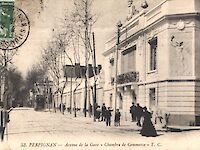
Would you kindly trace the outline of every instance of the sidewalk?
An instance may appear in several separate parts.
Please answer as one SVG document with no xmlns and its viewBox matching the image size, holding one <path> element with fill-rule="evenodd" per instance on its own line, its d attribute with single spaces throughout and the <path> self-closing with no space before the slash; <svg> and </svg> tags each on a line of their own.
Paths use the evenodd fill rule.
<svg viewBox="0 0 200 150">
<path fill-rule="evenodd" d="M 166 130 L 166 132 L 176 132 L 189 131 L 196 130 L 200 130 L 200 126 L 168 126 Z"/>
<path fill-rule="evenodd" d="M 101 126 L 103 128 L 107 127 L 106 126 L 106 122 L 102 121 L 97 121 L 97 120 L 94 122 L 93 116 L 89 117 L 88 113 L 86 118 L 85 116 L 84 118 L 84 114 L 82 112 L 78 112 L 77 114 L 77 118 L 76 116 L 75 118 L 73 112 L 72 114 L 68 113 L 65 113 L 66 116 L 72 119 L 74 119 L 78 121 L 83 122 L 87 124 L 95 124 L 97 126 Z M 135 122 L 128 121 L 122 120 L 121 119 L 120 126 L 114 126 L 114 121 L 112 117 L 111 120 L 111 124 L 110 129 L 112 130 L 129 131 L 140 131 L 141 129 L 141 127 L 139 127 L 135 124 L 137 123 Z M 166 129 L 157 129 L 157 131 L 166 131 Z"/>
<path fill-rule="evenodd" d="M 77 112 L 77 117 L 74 117 L 74 112 L 72 112 L 72 114 L 65 112 L 65 114 L 63 114 L 71 119 L 74 119 L 78 121 L 83 122 L 86 124 L 94 124 L 98 126 L 101 126 L 102 128 L 106 127 L 106 126 L 105 122 L 101 121 L 95 121 L 94 123 L 93 116 L 89 117 L 88 113 L 86 117 L 85 118 L 83 112 Z M 164 128 L 160 125 L 155 125 L 156 130 L 159 132 L 180 132 L 185 131 L 200 130 L 200 126 L 175 126 L 170 125 L 166 128 Z M 111 123 L 111 127 L 112 131 L 113 129 L 129 131 L 140 131 L 141 129 L 141 127 L 138 127 L 136 124 L 136 122 L 127 121 L 123 120 L 121 120 L 121 125 L 119 126 L 114 126 L 114 122 L 112 117 Z M 62 114 L 58 111 L 55 113 L 60 113 L 61 116 Z"/>
</svg>

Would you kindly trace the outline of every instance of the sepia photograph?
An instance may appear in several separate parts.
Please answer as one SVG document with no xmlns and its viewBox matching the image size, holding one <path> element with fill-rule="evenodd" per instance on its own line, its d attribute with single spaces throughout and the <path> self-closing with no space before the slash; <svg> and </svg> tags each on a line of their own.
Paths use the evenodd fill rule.
<svg viewBox="0 0 200 150">
<path fill-rule="evenodd" d="M 200 0 L 0 0 L 0 139 L 0 150 L 200 150 L 200 21 Z"/>
</svg>

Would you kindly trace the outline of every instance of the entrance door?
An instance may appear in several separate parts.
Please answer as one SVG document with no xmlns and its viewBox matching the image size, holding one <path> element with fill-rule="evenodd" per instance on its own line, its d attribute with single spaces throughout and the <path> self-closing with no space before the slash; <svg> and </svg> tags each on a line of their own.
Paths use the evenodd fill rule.
<svg viewBox="0 0 200 150">
<path fill-rule="evenodd" d="M 149 104 L 150 110 L 153 110 L 151 111 L 155 110 L 156 100 L 156 89 L 154 88 L 150 88 L 149 91 Z"/>
<path fill-rule="evenodd" d="M 132 94 L 132 103 L 136 104 L 137 102 L 136 94 L 134 90 L 133 89 L 131 96 Z"/>
</svg>

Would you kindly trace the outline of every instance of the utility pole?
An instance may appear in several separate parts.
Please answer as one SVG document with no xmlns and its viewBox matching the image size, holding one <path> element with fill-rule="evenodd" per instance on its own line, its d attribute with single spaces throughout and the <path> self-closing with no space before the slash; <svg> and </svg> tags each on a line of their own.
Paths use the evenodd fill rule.
<svg viewBox="0 0 200 150">
<path fill-rule="evenodd" d="M 84 105 L 84 114 L 85 118 L 87 116 L 86 112 L 87 106 L 87 98 L 88 94 L 87 96 L 88 88 L 88 73 L 89 75 L 88 66 L 88 0 L 86 0 L 85 3 L 85 69 L 86 67 L 85 76 L 85 90 Z"/>
<path fill-rule="evenodd" d="M 93 94 L 94 92 L 93 99 L 93 110 L 94 122 L 95 120 L 95 116 L 96 110 L 95 105 L 96 107 L 96 97 L 97 93 L 96 86 L 96 75 L 97 71 L 96 66 L 96 56 L 95 41 L 95 37 L 94 32 L 92 32 L 93 42 L 93 62 L 94 76 L 94 86 L 93 91 L 94 89 Z"/>
<path fill-rule="evenodd" d="M 70 77 L 71 75 L 70 80 L 70 114 L 72 114 L 72 70 L 73 66 L 71 66 L 70 73 Z"/>
<path fill-rule="evenodd" d="M 117 81 L 118 67 L 118 53 L 120 41 L 120 29 L 122 26 L 122 24 L 120 20 L 117 25 L 117 41 L 116 45 L 115 58 L 115 75 L 114 90 L 115 101 L 114 106 L 114 111 L 116 114 L 117 100 Z"/>
<path fill-rule="evenodd" d="M 77 117 L 77 113 L 75 112 L 77 112 L 76 103 L 76 95 L 74 90 L 73 93 L 73 98 L 74 102 L 73 100 L 74 104 L 74 117 Z"/>
<path fill-rule="evenodd" d="M 60 109 L 62 114 L 64 115 L 64 110 L 63 107 L 64 109 L 63 105 L 64 107 L 63 100 L 63 96 L 60 86 L 60 74 L 58 80 L 58 85 L 60 97 L 60 103 L 61 109 Z M 59 56 L 58 61 L 58 71 L 60 69 L 60 65 L 62 65 L 62 52 Z"/>
<path fill-rule="evenodd" d="M 5 112 L 8 108 L 7 94 L 8 92 L 8 70 L 7 63 L 8 59 L 7 61 L 8 57 L 8 56 L 7 52 L 8 54 L 7 50 L 4 50 L 4 69 L 3 84 L 4 88 L 3 89 L 3 107 L 5 110 Z"/>
<path fill-rule="evenodd" d="M 4 134 L 1 136 L 1 140 L 3 140 L 5 129 L 7 133 L 6 132 L 7 136 L 7 141 L 8 139 L 8 130 L 7 126 L 8 112 L 7 113 L 8 107 L 8 68 L 7 64 L 8 60 L 8 51 L 6 50 L 4 50 L 4 57 L 3 55 L 4 62 L 3 77 L 2 95 L 3 105 L 3 112 L 2 110 L 0 115 L 1 117 L 0 126 L 4 128 L 2 130 L 4 131 L 1 131 L 1 134 Z"/>
</svg>

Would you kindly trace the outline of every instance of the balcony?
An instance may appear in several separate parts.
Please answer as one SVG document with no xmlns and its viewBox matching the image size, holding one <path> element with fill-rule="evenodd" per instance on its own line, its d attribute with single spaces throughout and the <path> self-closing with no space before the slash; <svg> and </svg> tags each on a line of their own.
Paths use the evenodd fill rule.
<svg viewBox="0 0 200 150">
<path fill-rule="evenodd" d="M 121 74 L 117 76 L 117 84 L 124 84 L 132 82 L 138 82 L 139 80 L 139 72 L 129 72 L 127 73 Z"/>
</svg>

